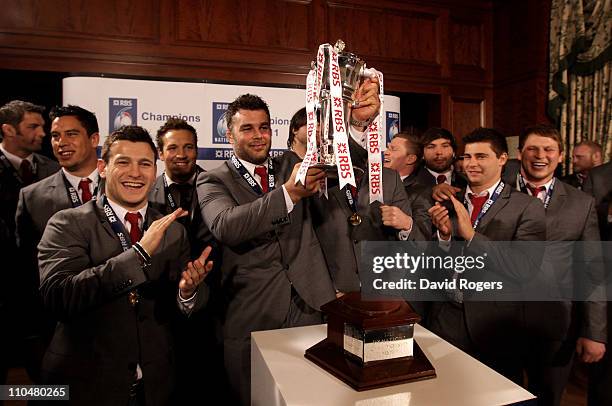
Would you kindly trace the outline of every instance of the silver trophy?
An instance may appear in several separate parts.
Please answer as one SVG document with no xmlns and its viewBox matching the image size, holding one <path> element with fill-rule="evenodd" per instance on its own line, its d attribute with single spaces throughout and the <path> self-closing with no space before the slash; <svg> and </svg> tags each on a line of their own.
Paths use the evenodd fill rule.
<svg viewBox="0 0 612 406">
<path fill-rule="evenodd" d="M 333 47 L 338 54 L 338 63 L 340 71 L 342 86 L 342 94 L 345 126 L 348 136 L 351 108 L 356 104 L 353 99 L 353 95 L 363 79 L 372 75 L 366 67 L 365 62 L 356 55 L 352 53 L 344 51 L 345 44 L 342 40 L 338 40 Z M 334 152 L 334 137 L 332 129 L 333 127 L 333 118 L 330 112 L 330 108 L 331 98 L 329 86 L 329 66 L 325 64 L 323 72 L 323 78 L 319 96 L 320 104 L 317 109 L 317 115 L 320 125 L 321 137 L 319 145 L 318 163 L 312 166 L 326 169 L 332 177 L 336 170 L 336 158 Z M 329 53 L 329 49 L 325 49 L 326 59 L 330 57 Z M 317 68 L 316 61 L 311 64 L 313 69 Z M 327 120 L 327 126 L 324 125 L 324 120 Z"/>
</svg>

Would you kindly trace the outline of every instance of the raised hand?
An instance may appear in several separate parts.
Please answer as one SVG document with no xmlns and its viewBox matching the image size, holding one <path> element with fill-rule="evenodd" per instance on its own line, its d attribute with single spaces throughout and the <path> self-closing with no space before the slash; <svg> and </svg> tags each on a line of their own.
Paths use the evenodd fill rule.
<svg viewBox="0 0 612 406">
<path fill-rule="evenodd" d="M 383 224 L 401 231 L 402 230 L 407 231 L 412 228 L 413 220 L 409 215 L 405 213 L 399 208 L 395 206 L 381 205 L 380 207 L 382 216 Z"/>
<path fill-rule="evenodd" d="M 183 210 L 182 208 L 178 208 L 173 212 L 151 223 L 151 224 L 139 242 L 141 247 L 151 256 L 154 254 L 158 247 L 165 232 L 172 222 L 181 217 L 188 215 L 188 211 Z"/>
<path fill-rule="evenodd" d="M 182 272 L 179 287 L 181 297 L 186 299 L 192 296 L 195 292 L 198 286 L 206 277 L 213 267 L 213 261 L 207 261 L 212 249 L 209 245 L 202 252 L 199 258 L 187 264 L 186 269 Z"/>
<path fill-rule="evenodd" d="M 294 167 L 291 176 L 284 185 L 284 186 L 293 202 L 293 203 L 297 203 L 300 199 L 317 194 L 321 186 L 320 181 L 326 177 L 326 174 L 324 170 L 317 168 L 309 168 L 306 177 L 306 185 L 302 185 L 301 183 L 295 184 L 295 179 L 300 167 L 300 163 L 297 163 Z"/>
</svg>

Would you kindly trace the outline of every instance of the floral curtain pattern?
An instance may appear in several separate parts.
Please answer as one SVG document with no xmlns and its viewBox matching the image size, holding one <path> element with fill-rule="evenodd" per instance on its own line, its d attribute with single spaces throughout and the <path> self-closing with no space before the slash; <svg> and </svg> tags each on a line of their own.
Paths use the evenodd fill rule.
<svg viewBox="0 0 612 406">
<path fill-rule="evenodd" d="M 552 0 L 550 28 L 548 113 L 556 123 L 561 133 L 565 148 L 565 169 L 571 173 L 571 152 L 575 144 L 584 140 L 592 140 L 602 145 L 606 162 L 612 156 L 612 0 Z"/>
</svg>

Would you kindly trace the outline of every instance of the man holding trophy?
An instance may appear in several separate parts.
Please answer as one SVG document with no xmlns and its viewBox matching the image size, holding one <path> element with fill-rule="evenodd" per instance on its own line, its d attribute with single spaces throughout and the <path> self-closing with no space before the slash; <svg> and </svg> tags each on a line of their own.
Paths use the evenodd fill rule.
<svg viewBox="0 0 612 406">
<path fill-rule="evenodd" d="M 425 199 L 417 199 L 411 206 L 398 173 L 382 166 L 382 155 L 384 127 L 383 96 L 383 78 L 381 73 L 365 67 L 365 63 L 354 54 L 343 51 L 344 44 L 339 40 L 334 47 L 325 44 L 319 48 L 316 65 L 309 75 L 307 82 L 307 127 L 309 147 L 301 169 L 310 166 L 325 168 L 330 175 L 323 186 L 326 197 L 315 200 L 312 209 L 316 229 L 337 294 L 361 290 L 358 270 L 359 260 L 357 255 L 362 240 L 424 240 L 431 226 L 426 211 L 428 207 Z M 318 115 L 322 142 L 318 146 L 312 130 Z M 347 137 L 343 132 L 341 124 L 349 128 Z"/>
</svg>

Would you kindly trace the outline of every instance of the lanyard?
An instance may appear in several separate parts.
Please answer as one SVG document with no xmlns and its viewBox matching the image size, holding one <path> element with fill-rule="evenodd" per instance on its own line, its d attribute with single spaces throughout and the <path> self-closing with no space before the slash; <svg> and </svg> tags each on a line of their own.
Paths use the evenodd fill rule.
<svg viewBox="0 0 612 406">
<path fill-rule="evenodd" d="M 476 219 L 473 224 L 473 229 L 475 230 L 479 224 L 481 220 L 498 198 L 503 190 L 505 185 L 503 181 L 500 181 L 493 194 L 485 203 L 482 207 Z M 467 195 L 464 199 L 464 203 L 467 207 Z"/>
<path fill-rule="evenodd" d="M 67 192 L 73 208 L 79 207 L 82 203 L 77 191 L 67 179 L 62 172 L 62 177 L 64 181 Z M 92 194 L 91 201 L 95 201 L 97 197 L 98 187 L 97 185 Z"/>
<path fill-rule="evenodd" d="M 231 160 L 234 166 L 239 173 L 246 181 L 255 193 L 259 195 L 263 195 L 263 192 L 260 186 L 250 174 L 247 169 L 243 166 L 236 156 L 232 154 Z M 268 191 L 272 191 L 275 187 L 274 170 L 273 166 L 272 159 L 268 158 Z M 266 180 L 261 179 L 262 184 Z"/>
<path fill-rule="evenodd" d="M 127 232 L 123 224 L 118 218 L 108 201 L 105 195 L 103 198 L 103 206 L 104 212 L 110 224 L 112 229 L 118 237 L 122 247 L 123 251 L 127 251 L 132 245 L 130 240 L 126 236 Z M 143 234 L 146 229 L 143 224 Z M 144 218 L 143 223 L 144 225 Z"/>
<path fill-rule="evenodd" d="M 556 180 L 554 177 L 546 193 L 546 195 L 544 201 L 544 207 L 546 210 L 549 206 Z M 527 188 L 524 179 L 521 174 L 517 174 L 518 183 L 518 187 L 521 192 L 528 194 Z M 533 196 L 536 197 L 537 199 L 537 196 Z"/>
<path fill-rule="evenodd" d="M 354 193 L 353 191 L 353 187 L 349 185 L 345 187 L 345 194 L 347 202 L 349 206 L 353 213 L 357 213 L 356 201 L 358 196 L 358 192 L 357 188 L 354 188 Z"/>
<path fill-rule="evenodd" d="M 0 151 L 0 160 L 7 170 L 10 171 L 18 183 L 23 185 L 24 183 L 19 174 L 15 168 L 9 161 L 7 157 Z"/>
<path fill-rule="evenodd" d="M 162 176 L 164 188 L 164 191 L 166 195 L 166 199 L 172 211 L 176 210 L 178 206 L 177 205 L 173 198 L 169 187 L 167 183 L 166 177 L 163 173 Z"/>
</svg>

